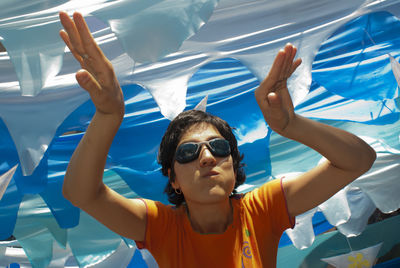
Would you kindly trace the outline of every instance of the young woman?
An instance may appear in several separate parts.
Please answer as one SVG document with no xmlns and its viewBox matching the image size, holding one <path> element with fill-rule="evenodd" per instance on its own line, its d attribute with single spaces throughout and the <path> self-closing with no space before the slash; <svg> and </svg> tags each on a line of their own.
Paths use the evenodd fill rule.
<svg viewBox="0 0 400 268">
<path fill-rule="evenodd" d="M 291 98 L 288 92 L 286 81 L 301 63 L 300 59 L 295 60 L 296 48 L 289 43 L 278 53 L 268 75 L 255 92 L 255 97 L 268 125 L 279 134 L 307 145 L 325 157 L 326 161 L 298 177 L 290 180 L 280 179 L 269 182 L 257 189 L 244 195 L 236 195 L 234 189 L 244 181 L 245 177 L 240 163 L 241 159 L 235 138 L 228 124 L 220 118 L 198 111 L 184 112 L 172 121 L 161 142 L 159 158 L 163 174 L 170 178 L 166 189 L 169 199 L 176 206 L 167 206 L 155 201 L 139 199 L 128 200 L 103 184 L 102 179 L 107 153 L 124 116 L 124 104 L 123 95 L 112 66 L 93 39 L 81 14 L 75 13 L 72 20 L 66 13 L 60 12 L 60 19 L 65 29 L 59 34 L 83 68 L 75 74 L 80 86 L 88 91 L 96 108 L 96 112 L 85 134 L 72 156 L 65 177 L 63 192 L 66 198 L 117 233 L 136 241 L 139 247 L 147 248 L 154 256 L 160 267 L 275 267 L 278 243 L 283 230 L 294 226 L 294 217 L 322 203 L 346 185 L 370 169 L 376 157 L 374 150 L 357 137 L 345 131 L 313 121 L 295 114 Z"/>
</svg>

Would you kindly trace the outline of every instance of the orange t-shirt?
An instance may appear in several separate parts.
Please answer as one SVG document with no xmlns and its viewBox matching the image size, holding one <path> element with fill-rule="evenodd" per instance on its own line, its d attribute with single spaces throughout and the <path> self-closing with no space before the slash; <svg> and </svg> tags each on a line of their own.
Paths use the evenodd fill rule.
<svg viewBox="0 0 400 268">
<path fill-rule="evenodd" d="M 289 217 L 281 180 L 272 180 L 259 188 L 245 194 L 231 197 L 234 215 L 232 224 L 221 234 L 200 234 L 193 230 L 183 206 L 177 207 L 149 200 L 143 200 L 147 207 L 147 225 L 145 241 L 137 243 L 138 247 L 148 249 L 161 268 L 168 267 L 233 267 L 276 267 L 276 258 L 279 240 L 284 230 L 294 226 L 294 220 Z"/>
</svg>

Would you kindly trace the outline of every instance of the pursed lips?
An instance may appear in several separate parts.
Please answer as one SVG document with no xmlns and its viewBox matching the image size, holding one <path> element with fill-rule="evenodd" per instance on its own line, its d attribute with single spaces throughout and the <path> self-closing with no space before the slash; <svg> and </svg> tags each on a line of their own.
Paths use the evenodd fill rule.
<svg viewBox="0 0 400 268">
<path fill-rule="evenodd" d="M 219 172 L 212 170 L 210 170 L 210 171 L 206 173 L 203 177 L 208 177 L 212 176 L 220 174 L 219 173 Z"/>
</svg>

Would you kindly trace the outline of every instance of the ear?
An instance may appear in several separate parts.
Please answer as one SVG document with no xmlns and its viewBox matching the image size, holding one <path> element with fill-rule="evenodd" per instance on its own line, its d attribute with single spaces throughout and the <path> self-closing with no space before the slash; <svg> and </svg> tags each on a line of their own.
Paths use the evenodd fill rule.
<svg viewBox="0 0 400 268">
<path fill-rule="evenodd" d="M 173 182 L 171 179 L 171 169 L 168 169 L 168 173 L 169 181 L 171 185 L 174 189 L 179 189 L 179 184 L 175 178 Z"/>
</svg>

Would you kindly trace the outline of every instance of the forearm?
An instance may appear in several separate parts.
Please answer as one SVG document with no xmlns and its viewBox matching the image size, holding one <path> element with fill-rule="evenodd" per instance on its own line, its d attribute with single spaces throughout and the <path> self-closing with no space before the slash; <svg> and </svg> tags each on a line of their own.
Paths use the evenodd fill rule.
<svg viewBox="0 0 400 268">
<path fill-rule="evenodd" d="M 322 203 L 355 179 L 370 169 L 376 157 L 376 153 L 371 147 L 358 137 L 343 130 L 314 121 L 295 114 L 293 103 L 287 87 L 287 79 L 301 63 L 301 59 L 294 60 L 297 49 L 288 43 L 283 50 L 279 51 L 266 78 L 255 92 L 256 99 L 266 121 L 270 128 L 281 135 L 299 142 L 315 150 L 325 157 L 327 161 L 295 178 L 288 180 L 284 180 L 283 185 L 290 216 L 296 216 Z"/>
<path fill-rule="evenodd" d="M 80 206 L 95 199 L 104 187 L 102 180 L 108 152 L 114 137 L 122 121 L 122 116 L 107 115 L 96 112 L 85 134 L 72 156 L 69 163 L 64 180 L 63 191 L 64 196 L 74 204 Z"/>
<path fill-rule="evenodd" d="M 297 141 L 308 146 L 318 152 L 328 160 L 330 164 L 342 170 L 350 172 L 354 172 L 355 175 L 359 174 L 358 176 L 369 170 L 376 157 L 375 151 L 361 139 L 354 135 L 348 132 L 331 126 L 296 115 L 292 122 L 283 134 L 286 137 Z"/>
</svg>

